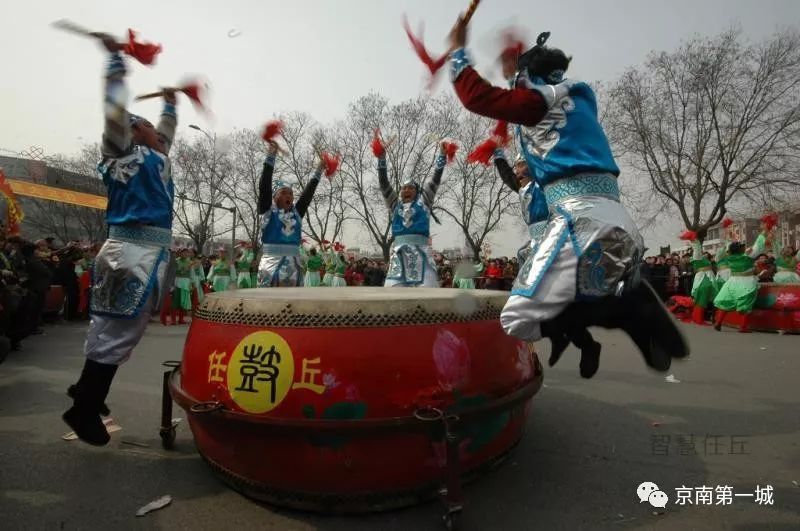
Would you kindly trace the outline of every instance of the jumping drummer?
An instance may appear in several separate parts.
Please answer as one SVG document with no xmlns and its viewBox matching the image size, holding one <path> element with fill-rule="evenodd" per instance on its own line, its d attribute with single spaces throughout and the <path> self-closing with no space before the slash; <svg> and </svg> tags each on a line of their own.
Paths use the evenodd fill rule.
<svg viewBox="0 0 800 531">
<path fill-rule="evenodd" d="M 494 163 L 504 184 L 519 195 L 522 216 L 528 228 L 530 240 L 518 253 L 520 263 L 524 263 L 530 253 L 537 248 L 546 228 L 549 213 L 543 190 L 530 176 L 528 165 L 520 155 L 515 162 L 513 168 L 508 164 L 503 150 L 499 148 L 494 153 Z M 599 357 L 602 345 L 594 340 L 587 327 L 575 325 L 564 330 L 562 334 L 555 334 L 551 337 L 552 345 L 549 365 L 553 366 L 559 359 L 570 342 L 581 350 L 580 373 L 583 378 L 592 378 L 599 368 Z"/>
<path fill-rule="evenodd" d="M 399 195 L 391 186 L 388 177 L 386 159 L 386 148 L 376 133 L 373 143 L 373 152 L 378 159 L 378 173 L 380 189 L 388 209 L 392 214 L 392 229 L 393 243 L 389 260 L 389 265 L 384 287 L 439 287 L 436 266 L 430 244 L 430 222 L 433 204 L 447 162 L 445 142 L 441 143 L 432 178 L 427 181 L 422 192 L 418 183 L 410 179 L 402 182 Z"/>
<path fill-rule="evenodd" d="M 105 445 L 111 440 L 99 413 L 108 411 L 104 403 L 119 366 L 128 360 L 144 333 L 153 310 L 161 297 L 172 238 L 174 187 L 168 156 L 177 124 L 176 99 L 172 91 L 164 91 L 165 102 L 157 129 L 144 118 L 128 113 L 118 96 L 125 92 L 124 78 L 127 71 L 121 52 L 124 46 L 108 35 L 99 35 L 110 55 L 105 78 L 105 123 L 101 149 L 103 159 L 98 167 L 108 191 L 107 213 L 108 237 L 96 258 L 90 302 L 91 319 L 85 343 L 86 360 L 79 381 L 67 391 L 74 401 L 73 405 L 62 417 L 81 440 L 94 445 Z"/>
<path fill-rule="evenodd" d="M 623 329 L 639 347 L 648 365 L 660 371 L 668 371 L 672 357 L 688 356 L 688 345 L 667 311 L 647 283 L 639 279 L 638 268 L 644 249 L 643 240 L 635 224 L 620 202 L 617 178 L 619 171 L 597 116 L 596 99 L 588 84 L 563 79 L 571 59 L 563 51 L 544 46 L 549 34 L 542 33 L 533 48 L 520 56 L 513 89 L 492 87 L 475 70 L 466 51 L 467 23 L 460 16 L 450 33 L 451 75 L 456 93 L 466 108 L 478 114 L 518 125 L 516 132 L 520 147 L 531 174 L 544 190 L 550 213 L 547 227 L 536 250 L 530 254 L 522 268 L 501 317 L 501 324 L 507 333 L 526 341 L 558 337 L 571 328 L 592 325 Z"/>
<path fill-rule="evenodd" d="M 262 218 L 262 231 L 261 240 L 263 247 L 263 253 L 259 266 L 259 287 L 298 287 L 303 285 L 303 270 L 299 259 L 302 234 L 302 220 L 308 209 L 325 167 L 325 161 L 321 159 L 314 174 L 307 183 L 297 203 L 295 203 L 292 187 L 286 182 L 279 180 L 273 181 L 273 174 L 277 155 L 279 148 L 275 140 L 270 140 L 268 153 L 259 183 L 258 211 Z"/>
</svg>

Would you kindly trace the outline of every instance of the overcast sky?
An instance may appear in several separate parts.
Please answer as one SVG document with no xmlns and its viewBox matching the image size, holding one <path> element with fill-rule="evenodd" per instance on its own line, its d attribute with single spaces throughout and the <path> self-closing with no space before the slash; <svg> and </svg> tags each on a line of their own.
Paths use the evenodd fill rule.
<svg viewBox="0 0 800 531">
<path fill-rule="evenodd" d="M 174 82 L 188 73 L 201 73 L 212 82 L 213 120 L 196 115 L 189 105 L 181 106 L 179 133 L 190 134 L 190 122 L 222 134 L 236 127 L 260 127 L 267 118 L 280 111 L 303 110 L 323 123 L 342 116 L 350 100 L 375 89 L 395 102 L 416 96 L 423 84 L 423 72 L 401 28 L 402 14 L 407 14 L 413 26 L 424 19 L 426 42 L 433 51 L 444 49 L 444 39 L 458 12 L 466 7 L 468 0 L 229 0 L 225 1 L 193 0 L 80 1 L 30 0 L 3 2 L 0 38 L 0 124 L 0 153 L 18 152 L 37 145 L 47 154 L 75 152 L 82 143 L 98 141 L 101 130 L 101 70 L 105 54 L 91 42 L 50 28 L 52 22 L 65 17 L 92 29 L 123 35 L 128 27 L 138 30 L 143 39 L 162 43 L 164 51 L 154 69 L 130 62 L 129 82 L 132 95 Z M 526 27 L 532 40 L 539 31 L 552 31 L 549 43 L 574 56 L 568 75 L 576 79 L 611 81 L 627 67 L 641 63 L 650 50 L 672 50 L 693 34 L 712 35 L 738 24 L 749 39 L 758 40 L 787 25 L 800 23 L 800 0 L 611 0 L 599 1 L 483 0 L 471 27 L 471 47 L 483 72 L 498 72 L 493 63 L 498 29 L 513 24 Z M 495 250 L 508 254 L 522 243 L 516 230 L 496 238 Z M 157 102 L 136 103 L 131 110 L 152 118 L 158 112 Z M 453 244 L 460 240 L 448 229 L 440 236 Z M 652 248 L 671 228 L 650 241 Z M 452 91 L 445 82 L 437 90 Z M 228 37 L 233 29 L 239 36 Z"/>
</svg>

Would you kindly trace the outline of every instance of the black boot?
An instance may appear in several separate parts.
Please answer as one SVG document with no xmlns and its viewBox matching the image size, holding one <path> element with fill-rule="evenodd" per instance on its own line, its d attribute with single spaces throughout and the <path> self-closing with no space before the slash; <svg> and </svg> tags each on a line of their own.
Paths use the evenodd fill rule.
<svg viewBox="0 0 800 531">
<path fill-rule="evenodd" d="M 62 418 L 73 430 L 80 439 L 92 445 L 101 446 L 107 444 L 110 438 L 100 416 L 100 412 L 118 367 L 117 365 L 106 365 L 87 359 L 80 378 L 74 389 L 74 406 L 63 414 Z"/>
<path fill-rule="evenodd" d="M 582 377 L 588 379 L 593 377 L 599 368 L 599 358 L 602 347 L 602 345 L 594 340 L 592 336 L 583 324 L 574 320 L 568 327 L 567 336 L 574 345 L 581 350 L 580 373 Z"/>
<path fill-rule="evenodd" d="M 621 329 L 628 334 L 642 354 L 647 366 L 662 372 L 669 370 L 672 358 L 682 358 L 689 355 L 689 346 L 669 312 L 647 282 L 642 280 L 638 286 L 632 288 L 621 297 L 607 297 L 597 302 L 581 302 L 572 304 L 571 312 L 581 315 L 577 322 L 582 322 L 587 326 L 599 326 L 611 329 Z"/>
<path fill-rule="evenodd" d="M 99 412 L 102 416 L 106 417 L 110 416 L 111 412 L 106 403 L 102 403 Z M 74 400 L 76 397 L 77 384 L 74 384 L 69 387 L 67 391 L 67 395 Z"/>
<path fill-rule="evenodd" d="M 550 367 L 554 366 L 558 361 L 569 344 L 569 340 L 559 325 L 558 319 L 542 322 L 540 325 L 541 335 L 550 339 L 551 343 L 551 354 L 548 362 Z"/>
</svg>

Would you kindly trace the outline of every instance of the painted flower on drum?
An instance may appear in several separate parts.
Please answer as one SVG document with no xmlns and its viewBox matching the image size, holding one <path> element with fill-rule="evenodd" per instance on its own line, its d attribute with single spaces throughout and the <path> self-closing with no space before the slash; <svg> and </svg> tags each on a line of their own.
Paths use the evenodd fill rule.
<svg viewBox="0 0 800 531">
<path fill-rule="evenodd" d="M 439 330 L 433 346 L 433 358 L 436 366 L 439 384 L 444 389 L 448 391 L 462 387 L 469 380 L 471 365 L 469 349 L 466 341 L 447 330 Z"/>
<path fill-rule="evenodd" d="M 798 305 L 798 297 L 795 293 L 789 292 L 781 292 L 777 297 L 777 304 L 782 308 L 796 308 Z"/>
<path fill-rule="evenodd" d="M 517 349 L 518 357 L 516 367 L 521 377 L 525 380 L 529 379 L 531 376 L 533 371 L 531 354 L 528 348 L 525 344 L 520 344 Z"/>
</svg>

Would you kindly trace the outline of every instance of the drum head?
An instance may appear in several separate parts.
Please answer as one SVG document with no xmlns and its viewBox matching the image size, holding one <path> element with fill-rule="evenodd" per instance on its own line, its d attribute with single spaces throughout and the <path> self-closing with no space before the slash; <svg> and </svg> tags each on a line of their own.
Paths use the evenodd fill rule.
<svg viewBox="0 0 800 531">
<path fill-rule="evenodd" d="M 269 288 L 233 290 L 208 295 L 195 314 L 197 318 L 210 321 L 261 326 L 292 327 L 318 327 L 383 326 L 453 322 L 497 319 L 510 293 L 500 291 L 433 288 L 348 287 L 343 289 L 331 288 Z"/>
</svg>

